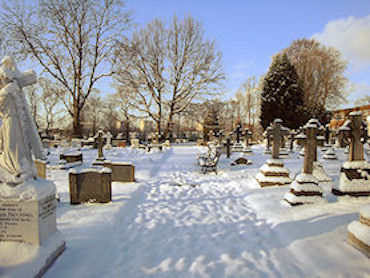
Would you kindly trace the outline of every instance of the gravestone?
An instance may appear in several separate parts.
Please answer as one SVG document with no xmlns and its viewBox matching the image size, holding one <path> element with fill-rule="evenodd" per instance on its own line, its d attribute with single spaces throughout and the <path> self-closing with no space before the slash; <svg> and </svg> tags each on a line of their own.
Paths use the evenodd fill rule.
<svg viewBox="0 0 370 278">
<path fill-rule="evenodd" d="M 252 132 L 251 132 L 247 129 L 245 129 L 243 135 L 245 143 L 245 145 L 243 151 L 245 153 L 251 153 L 252 151 L 251 147 L 250 146 L 250 140 L 252 137 Z"/>
<path fill-rule="evenodd" d="M 266 144 L 266 148 L 264 152 L 264 154 L 271 154 L 271 148 L 270 150 L 271 144 L 272 128 L 270 125 L 269 127 L 267 127 L 264 133 L 264 136 L 267 140 Z"/>
<path fill-rule="evenodd" d="M 362 120 L 362 112 L 351 112 L 348 119 L 340 129 L 340 132 L 344 138 L 349 139 L 349 148 L 348 159 L 342 166 L 338 186 L 332 188 L 332 192 L 337 195 L 366 196 L 370 196 L 370 163 L 364 160 L 364 156 L 363 143 L 360 139 L 364 136 L 364 132 L 366 129 L 366 125 Z"/>
<path fill-rule="evenodd" d="M 290 184 L 292 180 L 289 176 L 289 170 L 284 167 L 283 160 L 279 159 L 279 151 L 283 136 L 287 134 L 288 130 L 282 126 L 282 119 L 275 119 L 271 130 L 271 134 L 273 142 L 272 158 L 267 160 L 265 164 L 260 168 L 260 171 L 255 177 L 261 187 L 270 186 L 279 186 L 286 185 Z"/>
<path fill-rule="evenodd" d="M 113 162 L 106 160 L 104 162 L 104 167 L 108 168 L 112 171 L 111 176 L 111 181 L 114 182 L 133 182 L 135 181 L 135 177 L 134 172 L 135 174 L 135 168 L 133 163 L 127 162 Z"/>
<path fill-rule="evenodd" d="M 347 227 L 348 233 L 348 241 L 350 244 L 370 258 L 370 239 L 369 241 L 370 235 L 370 205 L 366 205 L 366 206 L 361 208 L 359 212 L 359 221 L 356 220 L 351 222 Z"/>
<path fill-rule="evenodd" d="M 228 136 L 226 138 L 226 154 L 227 158 L 230 158 L 231 150 L 231 138 L 232 137 Z"/>
<path fill-rule="evenodd" d="M 323 192 L 322 188 L 319 186 L 319 182 L 313 174 L 314 168 L 314 163 L 316 155 L 317 150 L 317 146 L 320 139 L 318 133 L 318 127 L 317 123 L 309 121 L 305 127 L 305 135 L 300 136 L 298 140 L 298 144 L 303 145 L 305 149 L 305 153 L 303 169 L 302 173 L 298 175 L 290 186 L 290 192 L 287 192 L 284 196 L 285 201 L 286 201 L 292 205 L 298 205 L 308 203 L 321 203 L 325 201 L 322 196 Z"/>
<path fill-rule="evenodd" d="M 69 181 L 70 203 L 73 204 L 79 204 L 85 202 L 93 202 L 106 203 L 111 201 L 111 175 L 112 171 L 108 168 L 100 167 L 102 168 L 87 168 L 80 170 L 73 169 L 69 171 Z"/>
<path fill-rule="evenodd" d="M 97 141 L 96 139 L 98 153 L 96 158 L 94 162 L 93 161 L 93 165 L 103 165 L 105 158 L 103 153 L 103 149 L 105 140 L 103 138 L 103 132 L 101 131 L 98 132 Z"/>
<path fill-rule="evenodd" d="M 40 139 L 34 122 L 29 110 L 22 88 L 36 83 L 37 79 L 34 71 L 19 72 L 15 64 L 9 57 L 5 57 L 2 61 L 0 68 L 0 116 L 1 120 L 0 133 L 2 141 L 0 145 L 0 249 L 7 251 L 0 253 L 0 262 L 5 262 L 12 258 L 16 258 L 19 268 L 12 265 L 1 267 L 0 275 L 6 277 L 14 277 L 14 271 L 17 271 L 17 277 L 40 277 L 59 255 L 64 251 L 65 245 L 64 239 L 56 227 L 56 197 L 56 187 L 53 182 L 43 179 L 38 179 L 33 156 L 38 160 L 43 160 L 44 156 Z"/>
<path fill-rule="evenodd" d="M 239 123 L 234 131 L 235 136 L 236 134 L 236 143 L 239 143 L 240 141 L 240 140 L 242 133 L 242 128 L 240 124 Z"/>
<path fill-rule="evenodd" d="M 35 159 L 34 161 L 37 173 L 37 176 L 43 179 L 46 179 L 46 166 L 47 162 L 45 160 Z"/>
<path fill-rule="evenodd" d="M 112 148 L 112 141 L 113 135 L 108 131 L 105 136 L 106 140 L 106 144 L 104 145 L 104 149 L 109 150 Z"/>
<path fill-rule="evenodd" d="M 335 150 L 333 146 L 329 147 L 328 147 L 327 151 L 324 153 L 323 158 L 323 159 L 328 160 L 337 160 L 338 158 L 335 152 Z"/>
</svg>

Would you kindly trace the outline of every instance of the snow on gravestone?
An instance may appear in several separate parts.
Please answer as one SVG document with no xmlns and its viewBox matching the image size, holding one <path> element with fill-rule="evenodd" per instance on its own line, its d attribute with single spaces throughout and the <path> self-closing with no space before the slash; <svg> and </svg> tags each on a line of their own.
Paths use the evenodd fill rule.
<svg viewBox="0 0 370 278">
<path fill-rule="evenodd" d="M 313 174 L 314 168 L 314 161 L 317 154 L 317 146 L 320 139 L 318 135 L 318 124 L 310 120 L 305 126 L 305 135 L 300 136 L 298 140 L 298 144 L 304 144 L 305 151 L 305 155 L 303 168 L 303 172 L 298 175 L 293 182 L 290 187 L 290 192 L 287 192 L 284 196 L 285 200 L 292 205 L 297 205 L 307 203 L 311 203 L 324 202 L 324 199 L 322 197 L 323 192 L 322 188 L 318 185 L 318 181 Z"/>
<path fill-rule="evenodd" d="M 362 112 L 351 112 L 348 119 L 339 130 L 343 138 L 348 138 L 350 142 L 349 149 L 348 159 L 342 166 L 338 186 L 332 188 L 332 192 L 337 195 L 367 196 L 370 196 L 370 163 L 364 160 L 364 151 L 361 139 L 366 131 L 366 125 L 362 120 Z"/>
<path fill-rule="evenodd" d="M 0 117 L 2 121 L 0 128 L 0 137 L 2 141 L 0 152 L 0 262 L 6 262 L 11 258 L 17 258 L 17 263 L 26 262 L 34 272 L 30 273 L 14 274 L 15 269 L 12 262 L 8 262 L 11 267 L 7 268 L 7 264 L 2 265 L 2 272 L 8 276 L 40 276 L 54 260 L 63 252 L 65 245 L 63 237 L 56 229 L 56 218 L 55 213 L 56 201 L 55 197 L 56 187 L 53 182 L 37 178 L 35 165 L 32 159 L 32 154 L 38 159 L 44 159 L 42 151 L 41 142 L 22 91 L 23 87 L 36 83 L 36 76 L 33 71 L 19 72 L 14 63 L 9 57 L 5 57 L 0 67 Z M 23 249 L 31 250 L 31 252 L 22 252 Z"/>
<path fill-rule="evenodd" d="M 273 125 L 272 129 L 270 130 L 273 142 L 272 159 L 268 159 L 264 165 L 260 169 L 260 171 L 255 177 L 261 187 L 267 186 L 286 185 L 290 184 L 292 180 L 289 176 L 289 170 L 284 167 L 283 160 L 279 159 L 279 152 L 281 145 L 282 137 L 288 133 L 288 130 L 282 126 L 282 119 L 275 119 Z"/>
</svg>

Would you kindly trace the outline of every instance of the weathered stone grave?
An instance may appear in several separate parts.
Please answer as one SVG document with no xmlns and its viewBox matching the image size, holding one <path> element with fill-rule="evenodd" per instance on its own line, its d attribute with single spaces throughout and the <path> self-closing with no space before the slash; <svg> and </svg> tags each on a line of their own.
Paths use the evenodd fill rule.
<svg viewBox="0 0 370 278">
<path fill-rule="evenodd" d="M 127 162 L 114 162 L 107 160 L 105 160 L 103 166 L 107 168 L 111 169 L 112 173 L 111 174 L 111 181 L 114 182 L 134 182 L 135 180 L 135 168 L 133 163 Z"/>
<path fill-rule="evenodd" d="M 97 168 L 86 168 L 81 170 L 71 169 L 69 172 L 69 180 L 70 202 L 72 204 L 79 204 L 85 202 L 93 202 L 106 203 L 111 201 L 111 177 L 112 171 L 108 168 L 102 167 Z"/>
<path fill-rule="evenodd" d="M 60 157 L 59 164 L 58 168 L 63 169 L 68 169 L 77 166 L 81 165 L 83 161 L 83 156 L 81 152 L 72 152 L 70 153 L 66 153 L 60 154 Z"/>
<path fill-rule="evenodd" d="M 267 141 L 266 142 L 266 148 L 264 152 L 264 154 L 271 154 L 271 148 L 270 150 L 271 144 L 272 128 L 270 125 L 269 127 L 267 127 L 264 133 L 265 134 L 263 134 Z"/>
<path fill-rule="evenodd" d="M 247 129 L 245 129 L 243 134 L 244 142 L 245 145 L 243 149 L 243 153 L 252 153 L 252 150 L 250 146 L 250 140 L 252 137 L 253 136 L 252 132 Z"/>
<path fill-rule="evenodd" d="M 103 132 L 101 131 L 98 132 L 97 141 L 96 139 L 98 153 L 96 158 L 94 162 L 93 161 L 93 165 L 103 165 L 105 158 L 103 153 L 103 149 L 105 140 L 103 138 Z"/>
<path fill-rule="evenodd" d="M 366 130 L 366 125 L 362 120 L 362 112 L 351 112 L 348 119 L 340 129 L 340 132 L 344 138 L 348 138 L 350 143 L 349 148 L 348 160 L 342 165 L 338 186 L 332 188 L 332 192 L 337 195 L 366 196 L 370 196 L 370 164 L 364 160 L 364 154 L 363 143 L 360 141 L 364 134 L 364 130 Z"/>
<path fill-rule="evenodd" d="M 330 160 L 337 160 L 338 158 L 335 152 L 335 150 L 333 146 L 330 146 L 324 154 L 323 157 L 323 159 Z"/>
<path fill-rule="evenodd" d="M 304 145 L 305 151 L 304 163 L 303 168 L 303 172 L 298 175 L 290 186 L 290 192 L 287 192 L 284 196 L 285 200 L 292 205 L 298 205 L 308 203 L 321 203 L 325 201 L 322 196 L 323 192 L 322 188 L 319 186 L 319 182 L 313 174 L 315 157 L 317 156 L 317 147 L 319 139 L 318 132 L 318 127 L 316 123 L 309 121 L 305 127 L 305 135 L 301 135 L 298 140 L 298 144 Z"/>
<path fill-rule="evenodd" d="M 34 159 L 34 161 L 37 173 L 37 176 L 43 179 L 46 179 L 46 169 L 47 161 L 38 159 Z"/>
<path fill-rule="evenodd" d="M 361 208 L 359 212 L 360 216 L 359 217 L 359 221 L 354 221 L 349 224 L 347 228 L 348 232 L 348 242 L 357 249 L 362 252 L 368 257 L 370 258 L 370 205 L 366 205 L 365 207 Z"/>
<path fill-rule="evenodd" d="M 267 160 L 265 164 L 260 168 L 260 172 L 255 177 L 261 187 L 278 185 L 279 186 L 286 185 L 290 184 L 292 180 L 289 176 L 289 170 L 284 167 L 283 160 L 279 159 L 279 152 L 283 136 L 287 134 L 288 130 L 282 127 L 282 119 L 275 119 L 273 125 L 271 132 L 273 143 L 272 158 Z"/>
</svg>

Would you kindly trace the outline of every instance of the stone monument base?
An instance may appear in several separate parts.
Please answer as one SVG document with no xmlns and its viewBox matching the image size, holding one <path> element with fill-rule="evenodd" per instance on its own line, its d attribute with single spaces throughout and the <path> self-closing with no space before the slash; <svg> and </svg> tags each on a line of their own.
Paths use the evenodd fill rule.
<svg viewBox="0 0 370 278">
<path fill-rule="evenodd" d="M 32 179 L 24 182 L 15 187 L 11 187 L 6 184 L 1 184 L 0 189 L 0 256 L 1 274 L 6 274 L 5 277 L 40 277 L 54 261 L 64 250 L 65 244 L 63 237 L 56 228 L 56 200 L 55 198 L 56 188 L 54 183 L 50 181 L 41 179 L 34 180 Z"/>
<path fill-rule="evenodd" d="M 348 226 L 348 242 L 360 251 L 370 258 L 370 205 L 367 205 L 360 210 L 360 216 L 359 221 L 355 221 L 351 222 Z"/>
<path fill-rule="evenodd" d="M 56 231 L 51 235 L 40 245 L 35 245 L 27 243 L 13 242 L 0 242 L 0 263 L 1 269 L 0 273 L 6 277 L 12 277 L 16 278 L 21 277 L 41 277 L 54 262 L 63 252 L 65 249 L 65 243 L 63 235 L 58 231 Z"/>
<path fill-rule="evenodd" d="M 289 204 L 293 205 L 297 205 L 315 203 L 325 203 L 325 199 L 323 197 L 323 192 L 322 188 L 318 185 L 318 181 L 312 174 L 300 173 L 293 182 L 290 186 L 290 191 L 284 195 L 284 200 L 288 202 Z"/>
<path fill-rule="evenodd" d="M 365 196 L 370 196 L 370 163 L 363 161 L 346 161 L 342 166 L 339 180 L 339 184 L 337 187 L 333 187 L 332 190 L 333 194 L 338 195 L 348 195 L 356 197 Z"/>
<path fill-rule="evenodd" d="M 264 165 L 260 168 L 260 171 L 255 177 L 261 187 L 270 186 L 282 186 L 290 184 L 292 180 L 289 176 L 289 170 L 284 167 L 284 164 L 282 160 L 278 159 L 268 159 Z"/>
<path fill-rule="evenodd" d="M 314 162 L 313 165 L 313 175 L 317 180 L 319 182 L 331 182 L 332 180 L 330 176 L 328 176 L 323 167 L 319 162 Z"/>
<path fill-rule="evenodd" d="M 323 158 L 323 159 L 330 160 L 337 160 L 338 158 L 335 152 L 334 147 L 329 147 L 327 151 L 324 153 Z"/>
</svg>

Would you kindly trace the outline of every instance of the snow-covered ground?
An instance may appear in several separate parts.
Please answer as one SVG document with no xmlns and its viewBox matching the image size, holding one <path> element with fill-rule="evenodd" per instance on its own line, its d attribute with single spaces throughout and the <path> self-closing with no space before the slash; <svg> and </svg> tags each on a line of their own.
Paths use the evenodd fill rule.
<svg viewBox="0 0 370 278">
<path fill-rule="evenodd" d="M 56 183 L 60 202 L 57 208 L 57 226 L 66 239 L 66 250 L 46 273 L 45 277 L 235 277 L 370 277 L 370 262 L 368 258 L 347 243 L 347 225 L 358 218 L 358 212 L 361 207 L 370 202 L 370 198 L 336 197 L 330 193 L 332 183 L 322 184 L 327 203 L 294 207 L 287 206 L 282 200 L 289 186 L 260 188 L 253 177 L 269 156 L 263 154 L 264 146 L 253 146 L 253 153 L 247 156 L 254 164 L 246 166 L 230 166 L 230 162 L 241 156 L 234 153 L 231 159 L 220 156 L 218 176 L 214 173 L 202 174 L 196 160 L 196 155 L 202 149 L 194 146 L 175 146 L 162 152 L 154 151 L 148 154 L 141 150 L 114 148 L 105 152 L 106 158 L 115 161 L 132 161 L 135 165 L 137 183 L 112 183 L 112 202 L 107 204 L 86 204 L 73 206 L 69 204 L 68 170 L 48 170 L 48 178 Z M 320 160 L 333 182 L 337 184 L 341 165 L 346 158 L 345 154 L 337 150 L 340 159 L 336 161 Z M 301 170 L 303 162 L 296 152 L 283 161 L 293 177 Z M 83 150 L 84 166 L 88 166 L 96 156 L 96 150 Z M 57 163 L 57 153 L 54 149 L 49 157 L 53 165 Z"/>
</svg>

